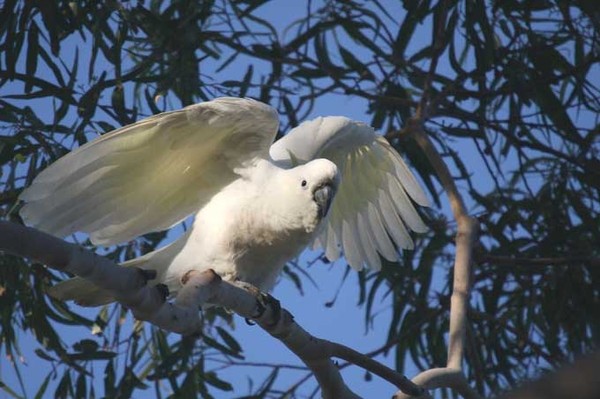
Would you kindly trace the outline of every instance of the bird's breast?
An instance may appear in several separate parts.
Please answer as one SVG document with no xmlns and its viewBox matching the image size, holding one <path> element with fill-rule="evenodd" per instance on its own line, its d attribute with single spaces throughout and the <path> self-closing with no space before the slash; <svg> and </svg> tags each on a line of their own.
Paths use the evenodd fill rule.
<svg viewBox="0 0 600 399">
<path fill-rule="evenodd" d="M 273 228 L 268 224 L 248 223 L 241 219 L 235 227 L 234 241 L 230 242 L 232 252 L 236 254 L 235 267 L 239 279 L 255 285 L 264 290 L 270 290 L 275 283 L 284 265 L 293 258 L 297 257 L 310 241 L 311 235 L 303 231 L 288 232 Z"/>
<path fill-rule="evenodd" d="M 263 207 L 256 207 L 257 201 L 245 196 L 242 190 L 225 190 L 197 214 L 193 229 L 193 238 L 197 243 L 195 248 L 201 248 L 203 269 L 211 268 L 225 278 L 241 280 L 254 285 L 263 290 L 268 291 L 273 287 L 284 265 L 299 254 L 311 240 L 312 235 L 304 229 L 288 229 L 286 223 L 280 223 L 276 216 Z"/>
</svg>

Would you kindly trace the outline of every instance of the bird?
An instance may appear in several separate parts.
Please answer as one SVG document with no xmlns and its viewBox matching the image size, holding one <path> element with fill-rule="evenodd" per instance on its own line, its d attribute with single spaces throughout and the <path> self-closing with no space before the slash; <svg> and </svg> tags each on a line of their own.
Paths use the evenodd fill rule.
<svg viewBox="0 0 600 399">
<path fill-rule="evenodd" d="M 109 246 L 127 242 L 147 233 L 167 230 L 194 214 L 193 225 L 171 244 L 120 264 L 156 272 L 151 284 L 164 284 L 173 297 L 183 285 L 182 278 L 187 272 L 212 269 L 223 278 L 250 284 L 265 292 L 273 288 L 285 264 L 298 256 L 308 246 L 322 249 L 327 259 L 333 261 L 343 256 L 351 267 L 357 270 L 367 267 L 379 271 L 383 258 L 398 262 L 400 250 L 414 248 L 410 232 L 424 233 L 427 229 L 415 206 L 429 206 L 426 195 L 402 158 L 385 138 L 368 125 L 342 116 L 319 117 L 302 123 L 274 142 L 279 130 L 279 114 L 271 106 L 250 98 L 221 97 L 176 110 L 160 113 L 102 135 L 67 154 L 42 170 L 19 197 L 24 203 L 19 213 L 26 224 L 59 237 L 65 237 L 78 232 L 87 234 L 94 245 Z M 53 285 L 47 292 L 54 298 L 74 301 L 82 306 L 100 306 L 115 301 L 111 293 L 82 278 L 76 277 Z"/>
</svg>

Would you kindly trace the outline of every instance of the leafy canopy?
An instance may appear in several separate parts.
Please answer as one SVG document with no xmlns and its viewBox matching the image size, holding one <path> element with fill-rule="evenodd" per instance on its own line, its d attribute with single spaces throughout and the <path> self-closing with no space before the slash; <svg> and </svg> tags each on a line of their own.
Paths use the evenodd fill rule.
<svg viewBox="0 0 600 399">
<path fill-rule="evenodd" d="M 381 273 L 361 273 L 358 288 L 367 326 L 373 321 L 376 294 L 382 293 L 394 312 L 382 350 L 394 352 L 398 371 L 411 361 L 423 369 L 445 363 L 455 224 L 450 221 L 436 176 L 405 128 L 427 102 L 426 129 L 449 164 L 473 214 L 481 221 L 467 349 L 468 374 L 480 391 L 497 391 L 512 385 L 543 367 L 552 367 L 594 347 L 599 338 L 599 317 L 600 167 L 599 154 L 600 12 L 594 0 L 398 1 L 306 1 L 306 12 L 283 30 L 264 0 L 228 1 L 29 1 L 5 0 L 0 13 L 0 215 L 18 221 L 16 196 L 49 163 L 97 135 L 154 113 L 222 95 L 253 96 L 279 109 L 284 130 L 304 119 L 319 102 L 349 97 L 363 100 L 372 125 L 384 132 L 420 175 L 436 205 L 425 214 L 432 231 L 417 238 L 416 250 L 404 252 L 401 265 L 386 265 Z M 40 398 L 53 378 L 56 397 L 92 395 L 91 366 L 104 368 L 104 397 L 130 397 L 138 390 L 172 391 L 176 395 L 209 397 L 233 389 L 206 360 L 210 357 L 243 362 L 243 348 L 229 332 L 230 316 L 220 311 L 208 316 L 203 342 L 170 339 L 162 332 L 136 325 L 133 330 L 120 328 L 125 312 L 115 305 L 92 315 L 44 296 L 44 288 L 62 278 L 38 265 L 7 256 L 0 258 L 0 351 L 14 359 L 19 357 L 19 330 L 30 330 L 39 342 L 38 361 L 55 365 L 38 389 Z M 107 251 L 107 256 L 124 260 L 153 249 L 165 236 L 159 232 Z M 69 347 L 59 334 L 64 325 L 82 325 L 103 332 Z M 253 394 L 278 396 L 276 364 L 267 380 L 255 382 Z M 287 274 L 301 286 L 301 270 L 290 264 Z M 18 396 L 19 389 L 0 384 L 1 388 Z"/>
</svg>

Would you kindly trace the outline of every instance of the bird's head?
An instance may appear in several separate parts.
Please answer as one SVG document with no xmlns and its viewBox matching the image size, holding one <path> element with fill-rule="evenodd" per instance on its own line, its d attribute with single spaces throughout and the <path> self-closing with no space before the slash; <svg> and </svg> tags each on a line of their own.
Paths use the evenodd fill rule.
<svg viewBox="0 0 600 399">
<path fill-rule="evenodd" d="M 339 184 L 339 174 L 336 165 L 331 161 L 324 159 L 318 159 L 287 170 L 282 170 L 278 177 L 272 182 L 277 186 L 270 188 L 278 193 L 275 202 L 271 202 L 274 217 L 285 219 L 286 225 L 312 234 L 318 227 L 320 223 L 328 214 Z"/>
</svg>

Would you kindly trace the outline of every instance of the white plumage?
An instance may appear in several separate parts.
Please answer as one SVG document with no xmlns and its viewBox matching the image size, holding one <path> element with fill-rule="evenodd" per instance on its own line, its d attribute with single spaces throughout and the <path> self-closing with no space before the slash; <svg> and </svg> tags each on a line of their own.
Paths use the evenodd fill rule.
<svg viewBox="0 0 600 399">
<path fill-rule="evenodd" d="M 95 244 L 110 245 L 126 241 L 148 232 L 165 230 L 195 213 L 194 226 L 176 241 L 165 247 L 124 264 L 158 271 L 158 277 L 152 283 L 165 283 L 173 293 L 181 286 L 180 279 L 187 271 L 213 269 L 224 277 L 249 282 L 264 290 L 271 289 L 285 263 L 296 256 L 310 243 L 323 248 L 327 257 L 333 261 L 343 254 L 353 268 L 360 269 L 366 265 L 378 270 L 381 266 L 380 255 L 391 261 L 398 260 L 398 248 L 413 248 L 409 230 L 423 232 L 426 228 L 410 200 L 426 207 L 428 199 L 402 159 L 383 137 L 377 135 L 370 126 L 341 117 L 327 117 L 305 122 L 273 144 L 278 127 L 278 114 L 270 106 L 251 99 L 221 98 L 170 112 L 162 113 L 104 135 L 61 158 L 41 173 L 20 197 L 25 203 L 20 213 L 26 223 L 58 236 L 79 232 L 88 233 Z M 110 295 L 82 279 L 76 278 L 53 287 L 50 294 L 63 299 L 74 299 L 81 304 L 92 306 L 111 302 Z"/>
</svg>

